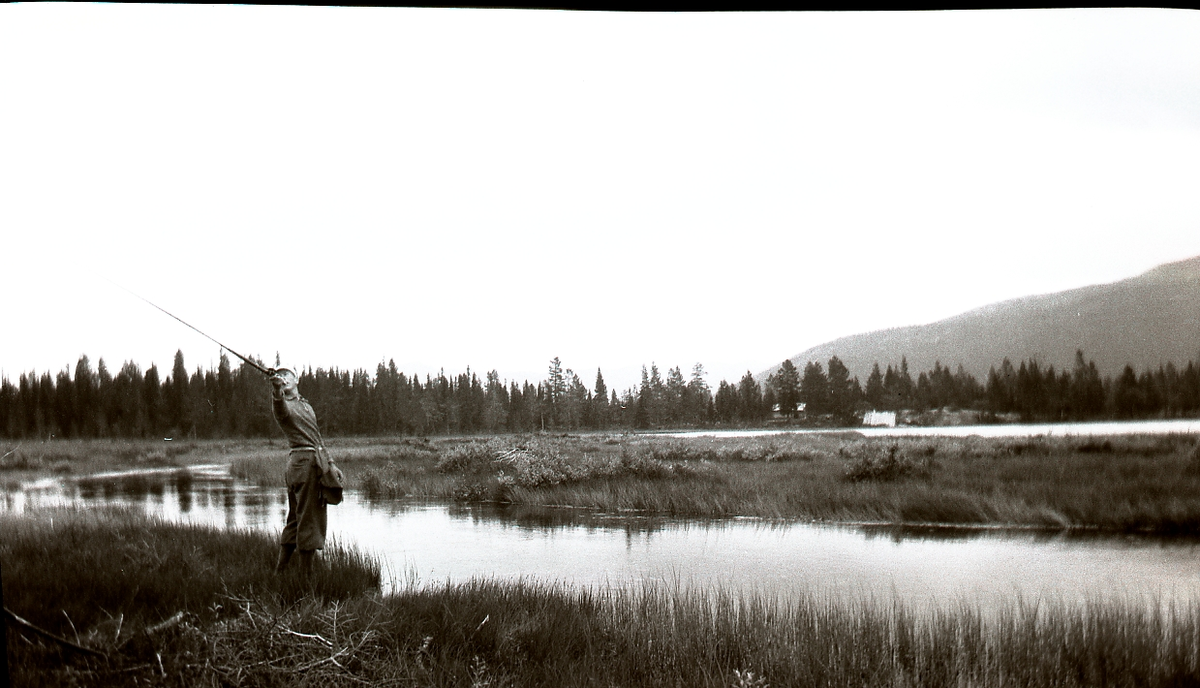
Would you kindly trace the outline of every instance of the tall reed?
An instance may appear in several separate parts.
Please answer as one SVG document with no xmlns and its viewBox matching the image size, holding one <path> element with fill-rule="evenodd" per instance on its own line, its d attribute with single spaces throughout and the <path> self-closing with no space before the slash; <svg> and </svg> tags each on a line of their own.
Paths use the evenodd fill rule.
<svg viewBox="0 0 1200 688">
<path fill-rule="evenodd" d="M 785 600 L 752 593 L 651 584 L 630 588 L 577 588 L 535 581 L 505 582 L 478 579 L 458 584 L 421 585 L 414 580 L 386 599 L 377 594 L 378 568 L 362 555 L 334 548 L 312 587 L 269 573 L 274 545 L 268 537 L 145 521 L 125 512 L 57 512 L 53 522 L 3 518 L 0 539 L 6 604 L 23 616 L 86 646 L 113 651 L 110 662 L 81 658 L 20 632 L 9 633 L 14 679 L 25 685 L 281 685 L 576 686 L 983 686 L 1179 686 L 1200 684 L 1200 607 L 1102 601 L 1080 606 L 1015 600 L 993 614 L 969 606 L 925 609 L 865 598 L 810 595 Z M 182 622 L 138 648 L 118 642 L 176 611 L 187 612 Z"/>
</svg>

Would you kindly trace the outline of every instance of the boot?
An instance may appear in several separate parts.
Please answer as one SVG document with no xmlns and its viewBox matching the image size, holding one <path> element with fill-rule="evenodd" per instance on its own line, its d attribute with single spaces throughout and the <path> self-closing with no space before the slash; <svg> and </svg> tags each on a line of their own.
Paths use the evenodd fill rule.
<svg viewBox="0 0 1200 688">
<path fill-rule="evenodd" d="M 315 550 L 299 550 L 299 558 L 301 573 L 306 577 L 312 572 Z"/>
<path fill-rule="evenodd" d="M 292 556 L 296 549 L 296 545 L 282 545 L 280 551 L 278 560 L 275 569 L 276 573 L 282 573 L 286 568 Z"/>
</svg>

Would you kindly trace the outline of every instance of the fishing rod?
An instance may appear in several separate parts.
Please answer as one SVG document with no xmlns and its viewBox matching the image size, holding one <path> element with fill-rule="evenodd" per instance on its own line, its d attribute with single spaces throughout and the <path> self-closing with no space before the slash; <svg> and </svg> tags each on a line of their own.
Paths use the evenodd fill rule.
<svg viewBox="0 0 1200 688">
<path fill-rule="evenodd" d="M 220 342 L 214 338 L 178 317 L 142 296 L 123 286 L 109 280 L 107 281 L 119 287 L 169 316 L 179 322 L 212 341 L 225 350 L 265 375 L 270 376 L 274 374 L 273 370 L 264 367 Z"/>
</svg>

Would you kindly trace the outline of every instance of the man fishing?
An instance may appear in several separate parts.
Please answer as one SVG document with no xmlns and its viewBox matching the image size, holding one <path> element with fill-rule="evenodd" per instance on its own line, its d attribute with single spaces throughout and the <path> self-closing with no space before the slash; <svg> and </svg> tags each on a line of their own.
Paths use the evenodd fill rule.
<svg viewBox="0 0 1200 688">
<path fill-rule="evenodd" d="M 289 507 L 286 523 L 281 537 L 281 549 L 276 567 L 276 572 L 284 572 L 295 551 L 299 550 L 301 570 L 306 575 L 311 572 L 315 551 L 324 548 L 327 521 L 325 505 L 341 503 L 344 478 L 342 472 L 327 455 L 312 407 L 298 393 L 298 379 L 293 371 L 282 367 L 269 369 L 226 346 L 216 339 L 142 296 L 113 282 L 117 286 L 213 342 L 268 377 L 273 387 L 273 409 L 275 417 L 289 442 L 291 449 L 285 476 Z"/>
<path fill-rule="evenodd" d="M 269 379 L 273 388 L 273 412 L 291 447 L 285 478 L 288 500 L 288 515 L 281 539 L 281 546 L 276 572 L 284 572 L 294 553 L 298 551 L 301 571 L 306 575 L 311 571 L 315 551 L 324 548 L 327 521 L 326 500 L 322 492 L 321 483 L 324 446 L 312 406 L 299 394 L 297 376 L 288 368 L 271 369 Z"/>
</svg>

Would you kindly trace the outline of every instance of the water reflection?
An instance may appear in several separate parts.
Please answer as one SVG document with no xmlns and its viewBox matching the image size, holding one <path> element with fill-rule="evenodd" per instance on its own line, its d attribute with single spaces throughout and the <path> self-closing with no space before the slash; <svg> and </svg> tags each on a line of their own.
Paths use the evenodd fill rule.
<svg viewBox="0 0 1200 688">
<path fill-rule="evenodd" d="M 555 581 L 579 586 L 660 583 L 787 596 L 821 594 L 899 601 L 916 606 L 968 603 L 986 610 L 1015 600 L 1052 599 L 1075 603 L 1097 598 L 1150 599 L 1163 603 L 1200 601 L 1200 540 L 1076 531 L 1008 530 L 914 526 L 826 526 L 790 521 L 746 518 L 698 520 L 634 514 L 602 514 L 585 510 L 394 501 L 373 503 L 350 491 L 344 502 L 330 511 L 330 534 L 334 540 L 354 544 L 379 556 L 393 580 L 415 577 L 421 582 L 464 581 L 474 577 Z M 198 470 L 95 476 L 82 479 L 46 480 L 5 489 L 1 510 L 19 514 L 57 506 L 125 505 L 168 520 L 279 533 L 286 513 L 284 488 L 261 488 L 232 478 L 225 467 L 202 467 Z"/>
<path fill-rule="evenodd" d="M 719 527 L 732 519 L 680 519 L 655 515 L 631 513 L 609 514 L 581 508 L 486 504 L 456 505 L 444 506 L 449 517 L 468 519 L 474 524 L 503 529 L 523 529 L 537 531 L 580 529 L 586 532 L 623 532 L 627 534 L 647 534 L 673 528 L 702 527 L 706 528 Z M 411 508 L 417 503 L 392 502 L 393 507 L 400 510 Z M 755 524 L 770 525 L 766 522 L 755 519 Z"/>
</svg>

